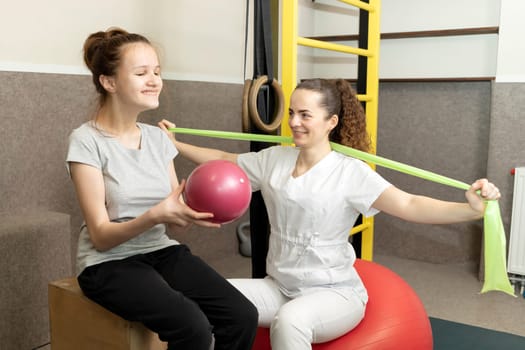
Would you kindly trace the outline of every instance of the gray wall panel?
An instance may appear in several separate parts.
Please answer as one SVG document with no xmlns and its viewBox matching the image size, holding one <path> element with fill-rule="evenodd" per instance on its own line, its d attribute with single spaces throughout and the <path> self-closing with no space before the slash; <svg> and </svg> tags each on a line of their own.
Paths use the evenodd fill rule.
<svg viewBox="0 0 525 350">
<path fill-rule="evenodd" d="M 378 144 L 377 151 L 379 155 L 470 183 L 476 178 L 488 176 L 501 187 L 504 197 L 501 203 L 504 222 L 509 227 L 513 179 L 508 173 L 511 167 L 524 164 L 524 148 L 520 146 L 520 131 L 524 126 L 523 109 L 525 88 L 523 84 L 496 84 L 488 82 L 429 82 L 423 83 L 381 82 L 380 89 Z M 86 76 L 7 72 L 0 72 L 3 83 L 0 92 L 0 136 L 2 140 L 0 178 L 0 212 L 15 212 L 39 208 L 71 214 L 74 235 L 80 221 L 80 216 L 72 186 L 63 165 L 69 132 L 92 115 L 95 96 L 90 78 Z M 482 235 L 482 222 L 442 226 L 409 224 L 380 213 L 376 218 L 376 252 L 438 262 L 479 261 Z M 141 120 L 153 124 L 164 117 L 183 127 L 241 131 L 241 114 L 242 86 L 237 84 L 173 81 L 166 81 L 160 108 L 142 115 Z M 236 252 L 235 223 L 224 226 L 222 233 L 194 228 L 180 240 L 190 244 L 198 253 L 211 260 Z M 379 172 L 401 189 L 449 200 L 464 201 L 464 191 L 379 168 Z M 180 138 L 200 145 L 220 148 L 236 152 L 248 151 L 248 142 L 212 139 L 181 135 Z M 176 162 L 179 178 L 187 177 L 194 165 L 178 157 Z"/>
<path fill-rule="evenodd" d="M 490 120 L 490 105 L 491 87 L 490 82 L 425 82 L 421 83 L 389 82 L 380 84 L 377 154 L 382 156 L 440 174 L 451 178 L 469 183 L 478 178 L 486 176 L 486 166 Z M 452 225 L 424 225 L 408 223 L 380 213 L 376 218 L 376 235 L 375 244 L 376 252 L 395 255 L 432 262 L 466 261 L 479 259 L 482 222 L 477 222 Z M 380 168 L 377 170 L 398 187 L 409 192 L 431 196 L 446 200 L 464 201 L 464 191 Z"/>
</svg>

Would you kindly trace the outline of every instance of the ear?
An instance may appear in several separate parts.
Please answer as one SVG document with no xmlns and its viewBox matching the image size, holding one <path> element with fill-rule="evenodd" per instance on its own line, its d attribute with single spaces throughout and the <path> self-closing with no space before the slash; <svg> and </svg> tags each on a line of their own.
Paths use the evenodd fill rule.
<svg viewBox="0 0 525 350">
<path fill-rule="evenodd" d="M 337 126 L 339 119 L 338 115 L 334 114 L 335 115 L 332 115 L 328 121 L 330 125 L 330 130 L 334 129 Z"/>
<path fill-rule="evenodd" d="M 115 81 L 113 77 L 104 75 L 100 75 L 99 77 L 99 81 L 103 88 L 110 93 L 114 93 L 116 90 L 116 86 Z"/>
</svg>

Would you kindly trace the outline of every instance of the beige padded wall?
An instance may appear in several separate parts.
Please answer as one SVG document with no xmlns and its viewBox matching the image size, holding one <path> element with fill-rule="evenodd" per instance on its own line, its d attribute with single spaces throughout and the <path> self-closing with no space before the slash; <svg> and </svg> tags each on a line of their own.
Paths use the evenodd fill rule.
<svg viewBox="0 0 525 350">
<path fill-rule="evenodd" d="M 500 206 L 503 224 L 505 228 L 507 239 L 509 243 L 514 185 L 514 178 L 510 173 L 510 169 L 521 166 L 525 166 L 525 149 L 523 141 L 523 136 L 525 128 L 525 83 L 493 83 L 492 88 L 491 120 L 490 141 L 488 157 L 488 166 L 487 173 L 489 178 L 494 180 L 498 185 L 502 194 L 502 198 L 500 201 Z M 480 268 L 480 277 L 483 278 L 483 268 Z"/>
<path fill-rule="evenodd" d="M 64 161 L 67 148 L 67 139 L 71 130 L 90 118 L 96 104 L 96 97 L 90 76 L 8 72 L 0 72 L 0 78 L 4 88 L 0 89 L 0 160 L 2 164 L 0 168 L 0 212 L 17 214 L 22 211 L 38 209 L 50 210 L 70 214 L 72 218 L 72 255 L 76 255 L 76 245 L 81 217 L 72 184 L 67 174 Z M 154 124 L 163 117 L 174 120 L 181 126 L 225 130 L 240 131 L 240 115 L 243 86 L 235 84 L 166 81 L 159 110 L 148 112 L 141 120 Z M 188 233 L 178 237 L 181 242 L 188 243 L 193 250 L 209 261 L 215 261 L 237 252 L 236 225 L 247 217 L 237 222 L 225 225 L 220 231 L 192 228 Z M 197 143 L 237 151 L 248 151 L 249 144 L 245 142 L 212 140 L 188 137 Z M 175 164 L 180 178 L 186 177 L 193 168 L 192 164 L 178 157 Z"/>
<path fill-rule="evenodd" d="M 510 230 L 514 179 L 510 174 L 510 170 L 515 167 L 525 166 L 525 145 L 524 141 L 525 129 L 525 83 L 493 83 L 493 91 L 491 109 L 491 121 L 490 144 L 488 156 L 488 176 L 498 184 L 503 196 L 500 202 L 500 206 L 502 213 L 502 218 L 508 235 Z"/>
<path fill-rule="evenodd" d="M 0 92 L 0 137 L 2 145 L 0 149 L 0 199 L 0 212 L 18 216 L 23 211 L 45 210 L 70 214 L 73 237 L 77 233 L 80 222 L 80 211 L 75 199 L 72 184 L 68 177 L 64 161 L 67 148 L 67 140 L 70 130 L 89 118 L 94 100 L 90 78 L 86 76 L 34 73 L 0 72 L 1 87 Z M 76 239 L 72 243 L 72 255 L 76 250 Z"/>
<path fill-rule="evenodd" d="M 52 74 L 0 72 L 1 87 L 0 92 L 0 137 L 2 144 L 0 148 L 0 158 L 2 162 L 0 173 L 0 211 L 41 208 L 59 211 L 69 211 L 71 207 L 72 194 L 67 185 L 68 178 L 64 162 L 67 143 L 67 136 L 71 129 L 87 118 L 91 89 L 89 77 L 83 76 L 71 76 Z"/>
<path fill-rule="evenodd" d="M 477 178 L 485 177 L 489 135 L 491 86 L 490 82 L 385 82 L 380 84 L 379 103 L 378 138 L 377 153 L 385 157 L 469 183 Z M 459 262 L 479 260 L 482 231 L 482 222 L 448 225 L 424 225 L 408 223 L 384 214 L 380 214 L 376 217 L 375 244 L 376 253 L 395 255 L 431 262 Z M 400 188 L 410 192 L 428 195 L 447 200 L 464 201 L 464 191 L 437 184 L 388 170 L 378 168 L 379 172 Z"/>
<path fill-rule="evenodd" d="M 490 122 L 492 89 L 490 82 L 397 83 L 384 81 L 380 86 L 378 154 L 396 160 L 467 182 L 487 175 L 487 159 L 489 155 L 489 135 L 490 123 L 494 125 L 490 138 L 495 148 L 490 148 L 489 176 L 495 180 L 507 195 L 502 201 L 504 219 L 509 217 L 509 196 L 511 178 L 506 175 L 510 167 L 519 162 L 519 142 L 515 125 L 522 123 L 522 85 L 498 84 L 494 93 L 493 118 Z M 0 78 L 9 89 L 0 89 L 0 134 L 2 145 L 0 149 L 0 194 L 3 199 L 0 205 L 1 212 L 38 208 L 71 214 L 74 243 L 80 218 L 71 183 L 64 168 L 64 160 L 68 133 L 90 116 L 95 96 L 89 76 L 0 72 Z M 481 243 L 481 222 L 456 225 L 438 226 L 409 224 L 380 213 L 376 222 L 376 252 L 403 256 L 429 261 L 475 261 L 479 259 Z M 154 124 L 163 117 L 174 120 L 179 126 L 223 130 L 240 131 L 242 85 L 234 84 L 176 81 L 166 81 L 160 108 L 143 116 L 142 121 Z M 209 261 L 217 261 L 237 252 L 236 227 L 239 222 L 227 225 L 219 232 L 195 228 L 179 238 Z M 382 169 L 378 170 L 402 189 L 447 199 L 463 201 L 462 191 Z M 247 142 L 180 136 L 195 143 L 235 151 L 246 151 L 250 148 Z M 177 157 L 176 162 L 179 178 L 186 177 L 193 168 L 192 164 Z"/>
</svg>

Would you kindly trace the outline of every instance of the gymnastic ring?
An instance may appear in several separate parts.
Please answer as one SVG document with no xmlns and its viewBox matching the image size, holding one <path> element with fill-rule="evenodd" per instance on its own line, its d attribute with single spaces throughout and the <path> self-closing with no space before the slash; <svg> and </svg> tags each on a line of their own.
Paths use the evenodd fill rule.
<svg viewBox="0 0 525 350">
<path fill-rule="evenodd" d="M 268 124 L 264 123 L 261 119 L 257 109 L 257 96 L 261 87 L 268 82 L 268 77 L 264 75 L 257 78 L 252 84 L 248 94 L 248 112 L 251 120 L 259 130 L 270 133 L 276 130 L 280 125 L 283 117 L 284 109 L 284 95 L 281 86 L 274 78 L 271 85 L 276 95 L 274 113 L 272 122 Z"/>
</svg>

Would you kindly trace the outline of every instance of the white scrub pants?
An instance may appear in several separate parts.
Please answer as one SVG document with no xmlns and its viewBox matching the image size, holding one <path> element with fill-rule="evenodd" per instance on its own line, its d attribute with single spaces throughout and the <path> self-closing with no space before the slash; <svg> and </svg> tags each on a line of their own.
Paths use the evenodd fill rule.
<svg viewBox="0 0 525 350">
<path fill-rule="evenodd" d="M 228 279 L 231 283 L 245 295 L 256 307 L 259 313 L 259 326 L 270 328 L 271 345 L 273 350 L 307 350 L 312 349 L 311 343 L 322 343 L 336 338 L 346 333 L 355 327 L 364 318 L 365 306 L 360 298 L 350 289 L 319 289 L 310 293 L 291 299 L 281 293 L 277 284 L 273 279 L 268 277 L 263 279 Z"/>
</svg>

